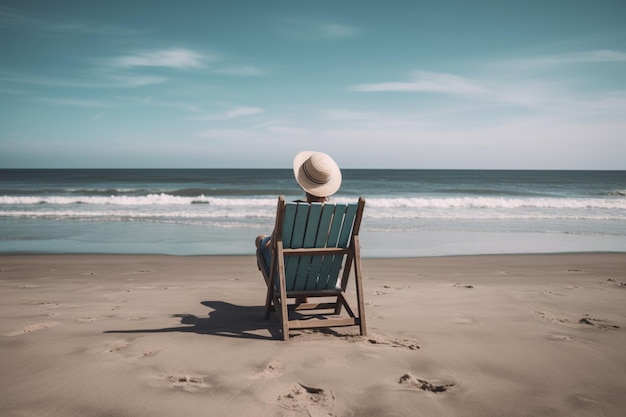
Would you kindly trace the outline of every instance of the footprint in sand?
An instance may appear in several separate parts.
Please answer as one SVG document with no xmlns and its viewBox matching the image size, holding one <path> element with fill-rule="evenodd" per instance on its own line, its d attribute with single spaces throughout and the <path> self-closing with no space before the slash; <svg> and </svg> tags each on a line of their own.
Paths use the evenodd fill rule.
<svg viewBox="0 0 626 417">
<path fill-rule="evenodd" d="M 45 301 L 38 301 L 34 300 L 32 301 L 25 301 L 20 303 L 23 305 L 44 306 L 44 307 L 51 308 L 58 308 L 60 305 L 60 303 L 51 302 Z"/>
<path fill-rule="evenodd" d="M 408 373 L 406 373 L 400 377 L 398 383 L 408 387 L 412 389 L 419 389 L 423 391 L 438 393 L 445 392 L 456 384 L 443 384 L 439 385 L 433 384 L 423 379 L 418 378 Z"/>
<path fill-rule="evenodd" d="M 393 287 L 388 285 L 384 285 L 381 290 L 376 290 L 373 295 L 384 295 L 394 293 L 398 291 L 403 291 L 412 290 L 411 286 L 406 287 L 402 286 L 398 287 Z"/>
<path fill-rule="evenodd" d="M 143 357 L 147 357 L 156 355 L 156 354 L 162 350 L 160 347 L 152 347 L 154 348 L 149 348 L 144 350 L 143 353 Z"/>
<path fill-rule="evenodd" d="M 333 416 L 332 410 L 334 405 L 335 398 L 333 394 L 325 389 L 311 386 L 299 383 L 291 389 L 289 393 L 278 398 L 278 405 L 283 408 L 288 410 L 305 413 L 309 416 L 315 417 L 322 416 Z"/>
<path fill-rule="evenodd" d="M 549 339 L 547 340 L 558 341 L 565 341 L 570 342 L 574 340 L 570 337 L 566 335 L 552 334 L 547 337 Z"/>
<path fill-rule="evenodd" d="M 619 329 L 620 326 L 609 322 L 608 320 L 589 317 L 586 313 L 579 321 L 580 324 L 596 327 L 596 328 L 606 330 Z"/>
<path fill-rule="evenodd" d="M 552 313 L 540 311 L 535 311 L 534 313 L 544 320 L 553 323 L 562 325 L 573 328 L 577 327 L 575 323 L 571 320 L 566 318 L 560 317 Z"/>
<path fill-rule="evenodd" d="M 626 288 L 626 282 L 619 282 L 614 279 L 610 278 L 608 278 L 605 283 L 609 285 L 614 286 L 620 288 Z"/>
<path fill-rule="evenodd" d="M 118 340 L 114 342 L 113 342 L 107 346 L 108 352 L 116 352 L 127 348 L 130 344 L 131 343 L 125 340 Z"/>
<path fill-rule="evenodd" d="M 267 363 L 261 371 L 255 375 L 255 378 L 270 378 L 279 376 L 283 374 L 283 367 L 282 363 L 276 360 L 272 360 Z"/>
<path fill-rule="evenodd" d="M 170 388 L 179 389 L 189 392 L 193 392 L 210 387 L 210 385 L 205 382 L 205 378 L 203 376 L 193 375 L 166 375 L 165 378 L 168 383 Z"/>
<path fill-rule="evenodd" d="M 461 316 L 460 317 L 456 317 L 451 320 L 453 322 L 451 323 L 460 324 L 472 324 L 477 322 L 478 321 L 474 319 L 469 317 Z"/>
<path fill-rule="evenodd" d="M 330 337 L 334 340 L 338 339 L 342 339 L 352 343 L 360 343 L 365 341 L 371 344 L 411 350 L 416 350 L 420 349 L 420 345 L 415 340 L 407 339 L 393 338 L 370 333 L 370 336 L 365 336 L 350 334 L 342 334 L 332 329 L 326 328 L 322 328 L 318 329 L 304 329 L 293 336 L 303 339 L 313 339 L 321 336 L 326 337 Z"/>
<path fill-rule="evenodd" d="M 416 341 L 409 339 L 401 339 L 391 338 L 379 335 L 370 335 L 367 339 L 370 344 L 384 345 L 396 348 L 402 348 L 410 350 L 416 350 L 420 349 L 420 345 Z"/>
<path fill-rule="evenodd" d="M 615 330 L 620 328 L 620 326 L 609 321 L 609 320 L 590 317 L 589 314 L 584 314 L 583 317 L 577 320 L 559 317 L 551 313 L 539 311 L 535 311 L 541 318 L 551 323 L 559 324 L 568 327 L 578 329 L 594 328 L 604 330 Z"/>
<path fill-rule="evenodd" d="M 77 317 L 76 321 L 84 323 L 90 323 L 99 320 L 99 318 L 92 316 L 82 316 L 78 318 Z"/>
<path fill-rule="evenodd" d="M 11 332 L 6 334 L 6 336 L 12 337 L 31 333 L 36 331 L 53 327 L 57 326 L 60 323 L 56 322 L 44 322 L 40 323 L 37 323 L 26 326 L 24 329 Z"/>
</svg>

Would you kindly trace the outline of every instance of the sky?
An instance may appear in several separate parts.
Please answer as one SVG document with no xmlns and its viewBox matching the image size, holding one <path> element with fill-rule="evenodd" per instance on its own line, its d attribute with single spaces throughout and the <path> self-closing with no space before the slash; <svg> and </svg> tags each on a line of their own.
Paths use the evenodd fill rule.
<svg viewBox="0 0 626 417">
<path fill-rule="evenodd" d="M 626 169 L 626 2 L 622 0 L 462 1 L 358 1 L 116 0 L 98 1 L 0 0 L 0 168 L 289 168 L 294 155 L 303 149 L 328 152 L 343 168 L 474 169 Z"/>
</svg>

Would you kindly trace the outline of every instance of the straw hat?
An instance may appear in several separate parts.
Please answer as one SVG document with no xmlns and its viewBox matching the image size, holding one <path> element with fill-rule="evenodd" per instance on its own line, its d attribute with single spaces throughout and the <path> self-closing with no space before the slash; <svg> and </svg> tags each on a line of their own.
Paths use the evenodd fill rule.
<svg viewBox="0 0 626 417">
<path fill-rule="evenodd" d="M 342 177 L 340 169 L 334 160 L 328 155 L 324 153 L 311 151 L 303 151 L 296 155 L 293 162 L 294 175 L 297 182 L 303 190 L 316 197 L 327 197 L 337 192 L 341 184 Z"/>
</svg>

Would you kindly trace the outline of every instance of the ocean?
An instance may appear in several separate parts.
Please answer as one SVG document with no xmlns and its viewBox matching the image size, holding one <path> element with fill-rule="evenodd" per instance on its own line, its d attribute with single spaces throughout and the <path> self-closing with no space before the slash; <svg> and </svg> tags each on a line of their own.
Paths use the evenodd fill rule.
<svg viewBox="0 0 626 417">
<path fill-rule="evenodd" d="M 272 232 L 278 194 L 290 200 L 303 197 L 290 169 L 110 169 L 5 170 L 0 170 L 0 253 L 97 253 L 194 255 L 217 254 L 254 254 L 254 237 Z M 355 201 L 360 196 L 367 198 L 361 236 L 363 257 L 388 257 L 523 253 L 549 253 L 595 251 L 626 251 L 626 171 L 508 171 L 486 170 L 373 170 L 345 169 L 341 189 L 331 200 L 337 202 Z"/>
</svg>

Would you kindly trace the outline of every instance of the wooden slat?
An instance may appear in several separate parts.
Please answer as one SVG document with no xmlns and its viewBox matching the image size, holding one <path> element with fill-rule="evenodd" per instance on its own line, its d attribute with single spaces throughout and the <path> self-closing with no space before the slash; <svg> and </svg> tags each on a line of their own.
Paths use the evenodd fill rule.
<svg viewBox="0 0 626 417">
<path fill-rule="evenodd" d="M 302 248 L 314 248 L 316 240 L 319 222 L 322 210 L 322 203 L 315 203 L 311 204 L 301 203 L 300 205 L 308 208 L 308 215 L 306 220 L 306 224 Z M 313 283 L 317 280 L 317 276 L 312 274 L 310 270 L 312 256 L 306 255 L 300 258 L 294 289 L 306 289 L 309 285 L 309 281 L 313 281 Z"/>
<path fill-rule="evenodd" d="M 323 310 L 335 310 L 336 303 L 332 302 L 326 303 L 305 303 L 294 305 L 293 308 L 294 311 L 300 311 Z"/>
<path fill-rule="evenodd" d="M 346 208 L 346 205 L 337 204 L 334 210 L 333 217 L 328 234 L 326 247 L 337 247 L 337 245 Z M 331 256 L 325 256 L 320 267 L 320 274 L 325 279 L 318 282 L 318 288 L 323 289 L 336 287 L 337 277 L 332 275 L 332 266 L 336 255 Z M 338 257 L 342 258 L 344 257 L 340 256 Z"/>
<path fill-rule="evenodd" d="M 297 320 L 289 320 L 289 328 L 292 329 L 319 328 L 322 327 L 332 327 L 351 326 L 358 325 L 360 320 L 357 318 L 330 318 L 326 319 L 319 319 Z"/>
<path fill-rule="evenodd" d="M 346 210 L 342 225 L 340 236 L 338 241 L 337 246 L 342 247 L 347 247 L 351 237 L 351 233 L 358 207 L 356 204 L 349 204 Z M 333 259 L 330 272 L 330 277 L 338 277 L 342 267 L 345 256 L 335 256 Z"/>
<path fill-rule="evenodd" d="M 329 231 L 333 217 L 334 207 L 331 205 L 325 205 L 319 223 L 315 247 L 321 249 L 327 249 L 328 244 Z M 309 282 L 306 289 L 318 289 L 326 287 L 328 280 L 328 276 L 322 268 L 325 257 L 330 255 L 330 253 L 323 253 L 312 258 L 311 267 L 311 274 L 315 275 L 316 279 Z"/>
<path fill-rule="evenodd" d="M 349 204 L 345 212 L 344 220 L 342 224 L 342 228 L 340 238 L 337 246 L 342 247 L 347 247 L 351 234 L 351 233 L 358 207 L 357 204 Z"/>
<path fill-rule="evenodd" d="M 289 243 L 285 243 L 285 246 L 292 248 L 303 248 L 303 243 L 305 230 L 308 213 L 308 207 L 294 203 L 287 203 L 286 210 L 290 208 L 290 216 L 293 212 L 293 223 L 291 230 Z M 296 273 L 300 259 L 298 258 L 289 257 L 285 261 L 285 272 L 287 291 L 295 288 Z"/>
<path fill-rule="evenodd" d="M 347 205 L 343 204 L 337 204 L 335 207 L 331 228 L 329 231 L 329 236 L 327 246 L 337 247 L 337 243 L 339 238 L 339 234 L 340 234 Z"/>
<path fill-rule="evenodd" d="M 346 254 L 350 252 L 350 248 L 300 248 L 296 249 L 284 249 L 284 256 L 303 256 L 307 255 L 310 256 L 317 255 L 321 256 L 332 255 L 339 255 Z"/>
<path fill-rule="evenodd" d="M 303 296 L 312 297 L 331 297 L 336 296 L 342 292 L 337 289 L 328 289 L 326 290 L 311 290 L 289 291 L 287 292 L 287 296 L 291 298 L 296 297 L 305 297 Z"/>
<path fill-rule="evenodd" d="M 307 242 L 307 248 L 317 248 L 326 246 L 326 236 L 328 232 L 328 224 L 332 216 L 327 214 L 328 212 L 328 206 L 316 203 L 313 203 L 311 209 L 315 208 L 316 209 L 315 213 L 312 212 L 309 218 L 314 214 L 313 218 L 315 221 L 315 233 L 311 233 L 312 240 Z M 320 277 L 320 268 L 323 256 L 317 255 L 313 255 L 308 258 L 309 268 L 308 275 L 305 287 L 308 290 L 314 290 L 318 285 L 318 281 L 324 277 Z M 319 212 L 316 211 L 319 207 Z M 309 219 L 309 224 L 312 222 Z"/>
</svg>

